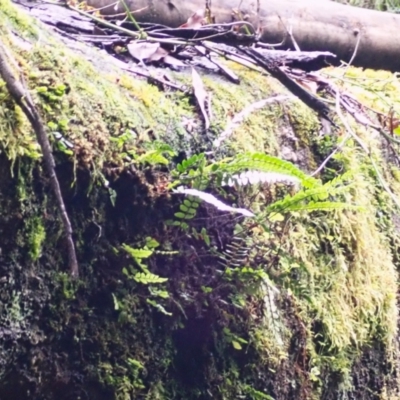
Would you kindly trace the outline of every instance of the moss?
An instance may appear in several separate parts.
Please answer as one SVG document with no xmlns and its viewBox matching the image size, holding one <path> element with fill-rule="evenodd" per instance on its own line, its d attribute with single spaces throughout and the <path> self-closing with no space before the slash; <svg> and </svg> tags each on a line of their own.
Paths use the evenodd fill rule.
<svg viewBox="0 0 400 400">
<path fill-rule="evenodd" d="M 35 390 L 40 398 L 53 399 L 59 392 L 71 397 L 102 398 L 193 399 L 273 398 L 277 400 L 343 397 L 362 398 L 368 389 L 394 394 L 387 371 L 391 355 L 396 358 L 397 314 L 396 303 L 399 236 L 393 218 L 397 211 L 381 186 L 368 157 L 349 141 L 321 178 L 351 171 L 351 187 L 342 200 L 363 206 L 363 211 L 338 211 L 332 214 L 295 214 L 288 220 L 271 223 L 268 233 L 251 226 L 249 262 L 254 275 L 244 273 L 241 264 L 237 274 L 222 273 L 221 261 L 199 237 L 180 232 L 164 223 L 176 213 L 176 201 L 164 192 L 169 179 L 167 168 L 138 168 L 134 157 L 148 150 L 149 143 L 156 139 L 189 154 L 211 148 L 211 143 L 242 108 L 284 90 L 268 77 L 227 62 L 241 79 L 241 85 L 233 85 L 220 77 L 203 75 L 206 90 L 212 93 L 212 127 L 205 135 L 194 95 L 165 91 L 148 82 L 127 75 L 117 76 L 111 69 L 99 74 L 97 68 L 68 50 L 54 38 L 43 38 L 36 44 L 28 21 L 7 2 L 0 3 L 1 36 L 17 60 L 52 139 L 57 159 L 57 171 L 73 226 L 82 275 L 81 281 L 73 283 L 65 272 L 65 246 L 61 225 L 47 180 L 40 167 L 40 153 L 29 124 L 0 83 L 0 170 L 1 174 L 0 211 L 2 302 L 1 321 L 8 327 L 0 347 L 2 372 L 9 378 L 0 385 L 0 397 L 17 388 Z M 314 114 L 294 100 L 283 104 L 269 106 L 250 115 L 226 142 L 226 152 L 257 151 L 278 155 L 282 145 L 289 146 L 303 168 L 314 169 L 318 160 L 330 152 L 337 139 L 329 137 L 316 140 L 320 126 Z M 400 89 L 394 76 L 386 73 L 349 69 L 341 84 L 364 101 L 385 111 L 388 103 L 396 103 Z M 156 299 L 172 316 L 161 313 L 146 300 L 155 298 L 155 289 L 127 278 L 122 271 L 139 267 L 119 249 L 124 244 L 141 249 L 149 236 L 159 241 L 161 250 L 145 264 L 155 274 L 169 278 L 165 288 L 169 297 Z M 204 206 L 191 228 L 208 231 L 212 245 L 221 252 L 233 241 L 235 221 Z M 400 194 L 396 168 L 388 166 L 378 140 L 359 127 L 357 133 L 373 149 L 372 156 L 395 194 Z M 21 25 L 21 35 L 34 42 L 29 53 L 16 43 L 3 26 Z M 279 189 L 258 190 L 254 197 L 259 210 L 279 193 Z M 7 351 L 10 345 L 31 367 L 17 363 Z M 172 73 L 173 78 L 190 87 L 190 75 Z M 257 279 L 258 268 L 269 274 L 262 286 Z M 185 118 L 198 123 L 191 133 L 184 126 Z M 372 389 L 368 378 L 379 374 L 379 380 Z M 342 73 L 330 69 L 324 72 L 332 77 Z M 388 91 L 391 100 L 380 94 Z"/>
<path fill-rule="evenodd" d="M 37 39 L 39 36 L 39 31 L 36 24 L 35 20 L 18 11 L 12 4 L 10 0 L 3 0 L 0 6 L 0 32 L 2 33 L 2 37 L 6 33 L 8 29 L 12 28 L 17 29 L 20 34 L 32 39 Z"/>
<path fill-rule="evenodd" d="M 30 247 L 29 253 L 33 261 L 35 261 L 41 256 L 43 244 L 46 238 L 46 233 L 45 228 L 40 218 L 34 217 L 29 220 L 27 229 L 28 233 L 28 238 L 27 240 Z"/>
</svg>

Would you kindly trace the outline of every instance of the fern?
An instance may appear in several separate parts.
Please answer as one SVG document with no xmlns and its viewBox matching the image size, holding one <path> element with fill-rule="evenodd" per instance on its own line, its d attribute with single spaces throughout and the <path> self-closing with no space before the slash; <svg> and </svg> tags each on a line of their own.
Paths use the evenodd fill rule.
<svg viewBox="0 0 400 400">
<path fill-rule="evenodd" d="M 304 189 L 293 195 L 287 195 L 281 200 L 279 200 L 270 205 L 266 209 L 266 213 L 279 213 L 293 211 L 299 211 L 303 210 L 314 211 L 318 210 L 318 204 L 321 204 L 321 210 L 345 209 L 346 208 L 352 209 L 355 207 L 347 203 L 329 202 L 326 201 L 329 197 L 348 192 L 350 185 L 345 185 L 344 182 L 350 175 L 348 174 L 344 174 L 323 185 L 308 189 Z M 306 201 L 310 201 L 310 206 L 307 206 Z"/>
<path fill-rule="evenodd" d="M 149 258 L 153 253 L 155 251 L 151 250 L 142 248 L 133 248 L 128 245 L 124 244 L 123 243 L 122 247 L 125 251 L 131 255 L 136 261 L 140 261 L 143 259 Z"/>
<path fill-rule="evenodd" d="M 255 389 L 249 385 L 244 385 L 246 386 L 244 388 L 247 395 L 251 396 L 252 400 L 274 400 L 274 398 L 262 392 Z"/>
<path fill-rule="evenodd" d="M 136 262 L 138 266 L 142 268 L 142 270 L 148 271 L 147 270 L 147 266 L 143 263 L 143 260 L 148 258 L 153 254 L 154 250 L 145 248 L 133 248 L 127 244 L 123 244 L 122 247 Z"/>
<path fill-rule="evenodd" d="M 316 202 L 312 201 L 307 204 L 299 204 L 290 206 L 286 211 L 324 211 L 345 210 L 360 210 L 361 207 L 342 202 Z"/>
<path fill-rule="evenodd" d="M 227 244 L 226 249 L 220 256 L 221 262 L 226 268 L 239 267 L 247 264 L 249 256 L 250 248 L 251 243 L 248 243 L 250 239 L 246 239 L 241 236 L 236 236 L 232 239 L 231 243 Z"/>
<path fill-rule="evenodd" d="M 159 276 L 148 271 L 144 272 L 139 272 L 134 275 L 133 278 L 136 282 L 141 283 L 146 285 L 153 284 L 158 284 L 166 282 L 169 278 L 163 278 Z"/>
<path fill-rule="evenodd" d="M 162 154 L 156 150 L 151 150 L 135 158 L 135 161 L 142 164 L 156 165 L 159 164 L 163 165 L 167 165 L 169 164 L 169 160 Z"/>
<path fill-rule="evenodd" d="M 199 169 L 199 167 L 203 166 L 205 162 L 205 156 L 204 152 L 199 154 L 194 155 L 188 159 L 184 160 L 179 164 L 177 165 L 176 170 L 177 173 L 180 174 L 190 173 L 190 171 L 195 171 Z"/>
<path fill-rule="evenodd" d="M 263 280 L 260 288 L 263 296 L 264 304 L 264 325 L 270 327 L 274 336 L 276 344 L 281 347 L 284 345 L 283 334 L 283 325 L 282 321 L 277 304 L 277 297 L 280 293 L 279 291 L 273 284 L 266 274 Z"/>
<path fill-rule="evenodd" d="M 155 308 L 162 313 L 168 316 L 172 316 L 172 313 L 166 311 L 166 310 L 162 305 L 158 303 L 154 300 L 150 299 L 146 299 L 146 302 Z"/>
<path fill-rule="evenodd" d="M 138 155 L 133 152 L 128 153 L 133 156 L 135 162 L 141 164 L 157 165 L 159 164 L 164 165 L 168 165 L 170 161 L 167 157 L 172 157 L 176 154 L 174 150 L 168 145 L 164 143 L 155 141 L 151 143 L 147 151 L 143 155 Z"/>
<path fill-rule="evenodd" d="M 168 221 L 168 225 L 176 226 L 180 228 L 185 231 L 189 231 L 189 226 L 188 222 L 195 217 L 200 203 L 199 199 L 193 196 L 189 196 L 183 200 L 179 207 L 179 211 L 174 214 L 177 219 L 173 221 Z"/>
<path fill-rule="evenodd" d="M 197 197 L 202 200 L 212 205 L 218 209 L 222 211 L 227 211 L 241 214 L 248 217 L 254 217 L 254 214 L 248 210 L 241 208 L 235 208 L 225 204 L 219 200 L 214 196 L 208 193 L 195 189 L 187 189 L 180 186 L 175 192 L 189 195 Z M 193 218 L 194 215 L 189 217 Z"/>
<path fill-rule="evenodd" d="M 169 251 L 157 251 L 155 250 L 159 245 L 158 241 L 150 237 L 146 237 L 146 245 L 142 248 L 134 248 L 124 243 L 122 247 L 135 261 L 142 271 L 142 272 L 135 271 L 134 267 L 123 268 L 122 272 L 130 279 L 132 279 L 138 283 L 148 287 L 149 295 L 155 298 L 168 299 L 169 295 L 168 291 L 152 287 L 152 285 L 158 285 L 163 284 L 168 281 L 168 278 L 164 278 L 149 271 L 147 265 L 143 262 L 154 253 L 166 255 L 174 254 L 177 252 Z M 166 311 L 163 305 L 160 304 L 156 301 L 147 297 L 146 302 L 154 307 L 159 311 L 167 315 L 173 315 Z"/>
<path fill-rule="evenodd" d="M 237 174 L 231 176 L 227 175 L 224 177 L 222 182 L 229 186 L 242 186 L 260 184 L 265 184 L 284 183 L 290 185 L 296 185 L 300 184 L 300 180 L 293 176 L 280 173 L 273 172 L 269 172 L 255 171 L 251 170 Z"/>
<path fill-rule="evenodd" d="M 235 157 L 225 159 L 215 163 L 207 167 L 207 172 L 220 172 L 221 183 L 226 182 L 227 177 L 247 171 L 255 171 L 282 174 L 292 178 L 297 178 L 302 186 L 309 188 L 319 186 L 320 182 L 314 178 L 307 175 L 293 164 L 278 158 L 262 153 L 244 153 Z"/>
</svg>

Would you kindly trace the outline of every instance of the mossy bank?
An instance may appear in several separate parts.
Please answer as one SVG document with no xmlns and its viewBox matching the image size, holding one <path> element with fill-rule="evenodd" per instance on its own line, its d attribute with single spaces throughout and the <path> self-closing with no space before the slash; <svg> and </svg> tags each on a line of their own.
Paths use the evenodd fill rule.
<svg viewBox="0 0 400 400">
<path fill-rule="evenodd" d="M 22 75 L 47 127 L 57 162 L 57 172 L 73 228 L 80 269 L 80 280 L 70 280 L 67 268 L 65 239 L 54 197 L 43 169 L 40 150 L 31 127 L 0 81 L 0 233 L 1 241 L 0 264 L 1 305 L 0 324 L 0 399 L 13 399 L 277 399 L 399 399 L 397 281 L 399 236 L 398 211 L 381 184 L 371 163 L 372 158 L 396 197 L 400 194 L 399 169 L 380 137 L 357 126 L 357 133 L 372 151 L 368 155 L 351 139 L 323 171 L 323 182 L 347 171 L 352 185 L 343 195 L 346 201 L 359 205 L 358 210 L 291 214 L 290 218 L 275 218 L 268 234 L 244 221 L 205 206 L 191 222 L 190 236 L 171 224 L 180 202 L 166 187 L 172 180 L 170 173 L 182 159 L 212 150 L 212 143 L 226 126 L 227 121 L 249 104 L 286 91 L 270 77 L 229 64 L 242 81 L 238 86 L 208 72 L 202 76 L 211 98 L 213 117 L 207 134 L 193 94 L 172 90 L 120 72 L 101 53 L 93 64 L 8 1 L 0 2 L 0 36 L 18 65 L 12 67 Z M 312 172 L 336 146 L 338 136 L 321 134 L 320 121 L 305 105 L 294 99 L 264 107 L 249 116 L 223 145 L 226 155 L 256 150 L 294 162 L 306 172 Z M 397 78 L 387 73 L 349 70 L 344 80 L 334 69 L 323 72 L 369 105 L 387 112 L 390 106 L 397 107 L 400 90 Z M 220 254 L 237 236 L 238 226 L 252 231 L 249 248 L 257 248 L 257 257 L 249 257 L 239 266 L 221 262 Z M 279 195 L 280 187 L 246 195 L 258 196 L 259 207 Z M 168 72 L 177 83 L 190 86 L 190 73 Z M 153 281 L 147 282 L 136 273 L 150 270 Z M 261 268 L 268 278 L 261 285 L 256 272 Z"/>
</svg>

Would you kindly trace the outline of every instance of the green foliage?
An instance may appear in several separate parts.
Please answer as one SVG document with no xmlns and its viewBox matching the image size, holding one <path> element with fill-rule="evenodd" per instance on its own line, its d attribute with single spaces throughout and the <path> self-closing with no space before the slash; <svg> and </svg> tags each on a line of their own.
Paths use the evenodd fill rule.
<svg viewBox="0 0 400 400">
<path fill-rule="evenodd" d="M 347 203 L 333 202 L 326 201 L 329 197 L 333 197 L 348 192 L 351 186 L 344 183 L 350 178 L 350 174 L 343 174 L 345 175 L 339 176 L 323 185 L 319 185 L 314 187 L 304 189 L 293 195 L 287 195 L 281 200 L 276 201 L 268 206 L 266 209 L 266 214 L 277 213 L 284 213 L 292 211 L 318 211 L 316 210 L 326 211 L 340 209 L 354 209 L 358 208 Z"/>
<path fill-rule="evenodd" d="M 139 272 L 134 275 L 133 278 L 136 282 L 146 285 L 163 283 L 167 281 L 168 280 L 167 278 L 163 278 L 159 276 L 148 271 L 144 272 Z"/>
<path fill-rule="evenodd" d="M 126 244 L 122 244 L 122 249 L 126 251 L 136 262 L 139 267 L 141 267 L 142 270 L 147 271 L 147 267 L 143 262 L 143 260 L 145 260 L 151 256 L 154 252 L 154 248 L 149 248 L 146 246 L 142 248 L 133 248 L 130 246 Z M 159 246 L 158 245 L 158 241 L 156 246 L 155 247 Z"/>
<path fill-rule="evenodd" d="M 247 345 L 248 341 L 231 332 L 232 331 L 228 328 L 226 326 L 223 330 L 224 335 L 226 340 L 231 343 L 232 347 L 236 350 L 240 350 L 244 349 L 242 345 Z"/>
<path fill-rule="evenodd" d="M 314 178 L 306 174 L 290 162 L 262 153 L 243 153 L 236 156 L 224 159 L 208 166 L 207 171 L 217 174 L 221 182 L 234 175 L 246 171 L 257 171 L 283 174 L 298 179 L 303 187 L 309 188 L 319 186 L 320 182 Z"/>
<path fill-rule="evenodd" d="M 162 305 L 154 300 L 147 298 L 146 301 L 149 304 L 165 315 L 170 316 L 172 316 L 172 313 L 168 312 Z"/>
<path fill-rule="evenodd" d="M 61 272 L 57 274 L 57 279 L 59 280 L 63 295 L 66 299 L 73 299 L 75 298 L 78 287 L 77 283 L 72 279 L 70 275 L 64 272 Z"/>
<path fill-rule="evenodd" d="M 176 176 L 181 176 L 185 174 L 189 175 L 187 176 L 192 176 L 196 175 L 195 172 L 200 170 L 204 167 L 206 159 L 204 153 L 200 153 L 192 156 L 188 159 L 183 160 L 181 163 L 176 166 L 176 168 L 175 175 L 173 170 L 172 174 Z"/>
<path fill-rule="evenodd" d="M 188 221 L 195 217 L 201 200 L 193 196 L 189 196 L 183 200 L 179 207 L 179 211 L 174 214 L 176 220 L 170 222 L 169 225 L 180 227 L 182 230 L 187 231 L 189 230 L 189 226 Z"/>
<path fill-rule="evenodd" d="M 274 400 L 274 398 L 262 392 L 255 389 L 249 385 L 245 385 L 244 389 L 247 395 L 248 394 L 251 398 L 253 400 Z"/>
<path fill-rule="evenodd" d="M 180 185 L 189 184 L 191 188 L 203 191 L 209 188 L 213 188 L 223 194 L 222 186 L 228 182 L 241 180 L 241 184 L 248 183 L 251 179 L 241 179 L 241 174 L 248 172 L 253 174 L 254 180 L 258 183 L 268 183 L 268 176 L 264 175 L 257 176 L 257 174 L 270 173 L 272 183 L 276 182 L 277 177 L 284 182 L 285 177 L 290 178 L 288 182 L 293 182 L 293 179 L 301 185 L 301 190 L 294 194 L 289 194 L 267 206 L 265 210 L 258 215 L 257 219 L 260 224 L 267 220 L 272 218 L 276 221 L 283 213 L 305 211 L 328 211 L 358 208 L 346 202 L 333 201 L 334 197 L 349 191 L 350 186 L 344 183 L 351 177 L 347 174 L 339 176 L 323 185 L 316 179 L 306 174 L 297 167 L 291 163 L 263 153 L 245 153 L 218 161 L 208 163 L 204 153 L 193 156 L 179 164 L 171 174 L 175 179 L 170 186 L 175 187 Z M 175 213 L 175 220 L 167 222 L 171 225 L 179 227 L 186 232 L 190 231 L 189 221 L 195 218 L 201 199 L 193 196 L 187 196 L 179 206 L 179 211 Z M 204 232 L 201 236 L 208 238 L 208 233 Z M 194 231 L 194 236 L 199 237 Z M 332 197 L 332 201 L 327 200 Z"/>
<path fill-rule="evenodd" d="M 46 232 L 42 222 L 41 218 L 37 217 L 33 217 L 28 220 L 27 226 L 28 236 L 29 252 L 31 259 L 35 261 L 41 256 L 42 247 L 46 238 Z"/>
<path fill-rule="evenodd" d="M 144 164 L 153 166 L 160 165 L 168 165 L 170 161 L 169 158 L 173 157 L 175 154 L 174 150 L 168 145 L 164 143 L 155 141 L 150 143 L 147 150 L 144 154 L 138 155 L 132 152 L 128 152 L 134 157 L 134 162 L 140 164 Z"/>
<path fill-rule="evenodd" d="M 124 268 L 122 271 L 124 275 L 138 283 L 147 286 L 149 297 L 145 298 L 147 303 L 166 315 L 172 315 L 171 313 L 167 312 L 164 306 L 159 303 L 157 299 L 169 299 L 169 294 L 167 290 L 154 287 L 154 285 L 160 285 L 167 282 L 169 278 L 164 278 L 149 271 L 148 267 L 144 262 L 153 255 L 156 251 L 155 249 L 160 246 L 157 240 L 147 236 L 145 246 L 141 248 L 134 248 L 124 243 L 122 247 L 135 261 L 137 265 L 142 271 L 136 271 L 134 267 Z M 175 252 L 157 251 L 160 254 L 168 255 L 175 254 Z M 116 301 L 114 297 L 114 303 Z"/>
</svg>

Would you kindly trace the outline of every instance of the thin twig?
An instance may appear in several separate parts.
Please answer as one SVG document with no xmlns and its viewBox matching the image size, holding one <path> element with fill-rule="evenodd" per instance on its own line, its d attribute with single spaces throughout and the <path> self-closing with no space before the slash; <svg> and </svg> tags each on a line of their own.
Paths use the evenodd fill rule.
<svg viewBox="0 0 400 400">
<path fill-rule="evenodd" d="M 294 47 L 296 51 L 301 52 L 301 50 L 295 39 L 293 35 L 293 28 L 291 24 L 289 27 L 289 29 L 283 21 L 280 15 L 279 18 L 291 40 Z"/>
<path fill-rule="evenodd" d="M 55 172 L 55 163 L 50 143 L 40 116 L 32 101 L 29 93 L 23 86 L 21 82 L 17 79 L 7 61 L 8 58 L 13 64 L 14 62 L 11 56 L 7 57 L 7 50 L 0 38 L 0 76 L 4 81 L 11 96 L 22 110 L 31 124 L 36 136 L 42 151 L 46 171 L 49 176 L 51 185 L 54 192 L 61 217 L 64 225 L 64 229 L 67 241 L 69 265 L 71 276 L 78 277 L 79 271 L 74 242 L 72 237 L 73 233 L 72 228 L 61 193 L 60 185 Z"/>
<path fill-rule="evenodd" d="M 346 143 L 350 138 L 351 137 L 350 133 L 347 133 L 343 140 L 328 156 L 321 164 L 311 175 L 312 176 L 314 176 L 321 172 L 322 170 L 333 156 L 340 150 L 343 148 Z"/>
<path fill-rule="evenodd" d="M 361 39 L 361 33 L 357 30 L 356 32 L 357 36 L 357 40 L 355 48 L 351 58 L 349 62 L 348 62 L 346 67 L 343 73 L 343 75 L 344 77 L 347 72 L 347 71 L 352 64 L 357 54 L 359 46 Z"/>
<path fill-rule="evenodd" d="M 127 17 L 133 24 L 138 31 L 141 39 L 146 39 L 147 35 L 140 26 L 137 22 L 132 13 L 130 9 L 127 5 L 125 1 L 126 0 L 120 0 L 126 12 L 127 16 Z"/>
</svg>

